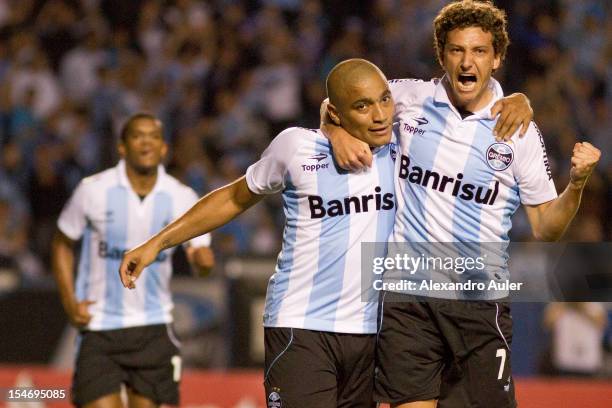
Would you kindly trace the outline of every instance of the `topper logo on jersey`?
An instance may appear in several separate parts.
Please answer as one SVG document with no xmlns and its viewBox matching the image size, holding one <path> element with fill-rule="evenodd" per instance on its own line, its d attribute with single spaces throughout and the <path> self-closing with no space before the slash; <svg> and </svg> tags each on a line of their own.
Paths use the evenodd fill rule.
<svg viewBox="0 0 612 408">
<path fill-rule="evenodd" d="M 422 126 L 427 124 L 429 123 L 428 119 L 424 117 L 419 117 L 421 118 L 412 118 L 412 119 L 416 124 L 416 126 L 413 126 L 407 123 L 403 123 L 403 130 L 409 133 L 411 133 L 417 135 L 423 135 L 426 131 L 418 128 L 418 126 Z"/>
<path fill-rule="evenodd" d="M 394 195 L 391 193 L 380 194 L 382 190 L 378 185 L 374 190 L 376 194 L 371 194 L 359 196 L 352 196 L 346 197 L 342 200 L 329 200 L 325 206 L 322 196 L 308 196 L 311 218 L 315 219 L 322 218 L 326 216 L 331 217 L 341 216 L 345 214 L 367 212 L 370 210 L 370 201 L 374 200 L 374 206 L 376 211 L 385 210 L 390 210 L 394 208 Z"/>
<path fill-rule="evenodd" d="M 315 155 L 314 155 L 308 158 L 311 159 L 317 160 L 317 162 L 319 162 L 324 159 L 328 157 L 328 155 L 324 153 L 319 153 Z"/>
<path fill-rule="evenodd" d="M 435 171 L 425 170 L 418 166 L 414 166 L 410 167 L 410 160 L 408 156 L 402 154 L 400 163 L 399 178 L 404 179 L 411 183 L 431 188 L 440 192 L 445 193 L 448 185 L 452 188 L 451 195 L 466 201 L 474 201 L 479 204 L 493 205 L 498 194 L 499 186 L 499 181 L 495 181 L 493 189 L 462 182 L 463 177 L 463 173 L 458 173 L 454 178 L 443 175 Z"/>
<path fill-rule="evenodd" d="M 329 167 L 329 163 L 320 163 L 320 162 L 328 157 L 328 155 L 324 153 L 319 153 L 317 154 L 307 158 L 309 159 L 318 161 L 317 162 L 316 164 L 302 164 L 301 166 L 303 170 L 304 171 L 315 172 L 321 169 L 325 169 Z"/>
<path fill-rule="evenodd" d="M 424 117 L 420 117 L 422 118 L 413 118 L 414 121 L 417 122 L 418 125 L 421 126 L 429 123 L 427 119 Z"/>
<path fill-rule="evenodd" d="M 513 161 L 514 154 L 512 148 L 504 143 L 494 143 L 487 148 L 486 155 L 486 160 L 488 165 L 494 170 L 498 171 L 502 171 L 506 169 L 510 166 Z"/>
</svg>

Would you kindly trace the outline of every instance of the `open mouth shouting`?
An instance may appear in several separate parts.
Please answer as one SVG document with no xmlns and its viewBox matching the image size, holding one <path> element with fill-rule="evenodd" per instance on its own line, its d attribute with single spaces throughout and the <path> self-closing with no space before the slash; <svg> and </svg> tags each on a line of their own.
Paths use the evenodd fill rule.
<svg viewBox="0 0 612 408">
<path fill-rule="evenodd" d="M 470 73 L 462 73 L 458 74 L 457 81 L 458 88 L 460 91 L 467 92 L 473 91 L 476 87 L 477 83 L 477 75 Z"/>
</svg>

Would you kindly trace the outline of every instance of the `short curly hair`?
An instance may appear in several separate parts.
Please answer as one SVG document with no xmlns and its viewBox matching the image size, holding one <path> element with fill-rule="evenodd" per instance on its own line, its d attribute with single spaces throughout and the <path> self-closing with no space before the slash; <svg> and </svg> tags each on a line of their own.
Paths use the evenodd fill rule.
<svg viewBox="0 0 612 408">
<path fill-rule="evenodd" d="M 484 0 L 461 0 L 449 4 L 440 11 L 434 21 L 434 46 L 439 63 L 443 66 L 443 55 L 448 33 L 456 28 L 479 27 L 484 31 L 492 33 L 494 50 L 496 55 L 499 55 L 503 62 L 509 42 L 507 27 L 507 21 L 505 12 L 493 5 L 492 1 Z"/>
</svg>

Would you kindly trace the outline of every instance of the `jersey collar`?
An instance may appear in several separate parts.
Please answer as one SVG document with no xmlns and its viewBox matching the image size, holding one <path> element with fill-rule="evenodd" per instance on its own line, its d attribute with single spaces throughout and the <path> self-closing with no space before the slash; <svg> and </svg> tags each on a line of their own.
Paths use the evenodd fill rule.
<svg viewBox="0 0 612 408">
<path fill-rule="evenodd" d="M 503 91 L 498 81 L 491 77 L 488 86 L 493 92 L 493 97 L 485 107 L 476 112 L 471 116 L 466 119 L 471 120 L 478 120 L 482 119 L 489 120 L 494 120 L 490 113 L 491 108 L 496 101 L 504 97 Z M 440 79 L 436 85 L 434 92 L 434 102 L 448 105 L 460 118 L 459 112 L 451 102 L 444 83 L 447 79 L 447 75 L 444 75 L 442 79 Z"/>
</svg>

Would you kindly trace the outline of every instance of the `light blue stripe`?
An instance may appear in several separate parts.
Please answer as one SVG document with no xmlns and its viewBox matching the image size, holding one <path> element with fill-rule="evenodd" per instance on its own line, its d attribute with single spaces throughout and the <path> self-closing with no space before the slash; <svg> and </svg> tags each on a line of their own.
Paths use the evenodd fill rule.
<svg viewBox="0 0 612 408">
<path fill-rule="evenodd" d="M 143 272 L 145 279 L 145 312 L 147 324 L 161 323 L 164 319 L 164 314 L 163 307 L 160 296 L 162 289 L 162 276 L 160 276 L 160 267 L 163 261 L 158 260 L 153 263 Z M 172 220 L 173 208 L 173 203 L 172 198 L 167 192 L 157 192 L 154 197 L 153 210 L 153 214 L 151 222 L 150 236 L 154 235 Z M 165 258 L 170 256 L 171 251 L 167 250 L 159 255 Z"/>
<path fill-rule="evenodd" d="M 116 186 L 109 189 L 106 194 L 107 210 L 111 218 L 107 225 L 105 240 L 109 248 L 125 249 L 127 241 L 128 215 L 128 193 L 127 189 L 121 186 Z M 106 257 L 105 300 L 101 325 L 101 329 L 110 329 L 122 327 L 124 310 L 123 300 L 124 288 L 121 283 L 118 273 L 120 262 L 120 258 Z"/>
<path fill-rule="evenodd" d="M 288 172 L 285 182 L 285 188 L 282 193 L 284 210 L 286 220 L 283 235 L 283 245 L 278 257 L 275 274 L 271 277 L 268 284 L 264 316 L 264 324 L 268 326 L 274 326 L 277 322 L 283 299 L 289 287 L 290 276 L 293 266 L 299 212 L 298 197 L 295 186 L 293 185 L 290 174 Z"/>
<path fill-rule="evenodd" d="M 375 257 L 382 257 L 386 256 L 388 240 L 393 228 L 397 204 L 394 196 L 394 206 L 393 210 L 387 211 L 382 210 L 378 212 L 377 218 L 376 243 L 377 243 Z M 379 174 L 378 185 L 382 188 L 381 195 L 390 192 L 394 192 L 394 163 L 391 157 L 390 150 L 391 146 L 387 144 L 376 156 L 376 164 Z M 371 302 L 366 305 L 366 310 L 363 325 L 363 332 L 366 333 L 371 330 L 372 324 L 376 324 L 378 311 L 377 302 Z M 370 289 L 374 279 L 374 275 L 370 273 L 370 285 Z"/>
<path fill-rule="evenodd" d="M 475 198 L 479 187 L 483 188 L 483 195 L 487 189 L 494 189 L 493 181 L 495 170 L 491 169 L 486 162 L 486 153 L 488 146 L 495 142 L 492 134 L 491 121 L 483 123 L 479 121 L 476 128 L 474 138 L 464 168 L 462 172 L 463 176 L 462 185 L 469 183 L 475 185 L 474 194 L 474 198 L 468 201 L 459 198 L 461 190 L 455 200 L 453 215 L 453 235 L 458 242 L 479 242 L 480 239 L 479 234 L 481 226 L 481 218 L 482 206 L 487 204 L 481 204 L 476 202 Z"/>
<path fill-rule="evenodd" d="M 91 279 L 91 245 L 92 231 L 90 226 L 88 225 L 85 230 L 82 241 L 81 250 L 77 276 L 75 293 L 77 300 L 81 301 L 84 300 L 94 300 L 92 299 L 88 299 L 89 284 Z"/>
<path fill-rule="evenodd" d="M 512 227 L 512 223 L 511 218 L 516 211 L 520 203 L 519 189 L 518 184 L 514 184 L 508 192 L 509 197 L 506 203 L 503 214 L 502 223 L 502 231 L 501 239 L 505 242 L 509 242 L 509 237 L 508 233 Z"/>
<path fill-rule="evenodd" d="M 323 331 L 334 331 L 334 325 L 336 313 L 342 290 L 346 256 L 349 242 L 350 220 L 350 215 L 344 215 L 333 217 L 325 217 L 321 219 L 321 228 L 319 242 L 319 249 L 318 268 L 313 278 L 312 287 L 305 316 L 305 327 Z M 318 195 L 322 197 L 325 204 L 333 199 L 342 200 L 349 195 L 348 174 L 338 175 L 335 167 L 330 167 L 317 173 L 317 185 Z M 332 154 L 328 140 L 317 140 L 316 153 Z M 351 273 L 360 273 L 360 271 L 351 271 Z"/>
<path fill-rule="evenodd" d="M 408 150 L 408 155 L 410 159 L 410 170 L 416 165 L 424 171 L 433 169 L 439 146 L 444 137 L 444 132 L 447 126 L 448 116 L 455 114 L 448 105 L 434 102 L 433 97 L 428 97 L 423 103 L 423 111 L 417 116 L 426 118 L 428 123 L 418 127 L 426 132 L 421 135 L 417 134 L 412 137 Z M 413 255 L 420 254 L 428 254 L 431 249 L 427 244 L 417 244 L 428 242 L 430 239 L 426 222 L 427 211 L 425 207 L 428 195 L 438 193 L 416 183 L 412 183 L 407 179 L 398 179 L 399 183 L 404 183 L 403 200 L 405 208 L 399 209 L 396 218 L 401 221 L 403 225 L 395 225 L 395 229 L 399 228 L 403 239 L 411 243 L 408 248 Z M 429 271 L 421 269 L 412 275 L 407 275 L 397 270 L 387 271 L 384 276 L 387 280 L 408 279 L 419 281 L 430 278 Z M 391 246 L 389 256 L 395 256 L 398 252 L 405 255 L 407 247 Z M 416 123 L 408 123 L 412 127 Z M 395 160 L 401 160 L 400 156 Z M 406 150 L 404 147 L 399 150 Z"/>
<path fill-rule="evenodd" d="M 433 98 L 429 97 L 423 103 L 423 112 L 418 116 L 425 117 L 430 122 L 420 128 L 426 131 L 423 135 L 414 135 L 409 146 L 410 168 L 417 166 L 424 170 L 433 169 L 436 156 L 447 122 L 447 116 L 453 114 L 452 110 L 445 104 L 434 105 Z M 399 183 L 410 183 L 404 190 L 404 201 L 406 209 L 399 213 L 403 218 L 405 231 L 404 236 L 407 241 L 420 242 L 426 242 L 429 238 L 425 224 L 426 216 L 425 204 L 428 193 L 428 188 L 415 183 L 411 183 L 406 179 L 399 179 Z M 400 144 L 402 139 L 400 136 Z"/>
<path fill-rule="evenodd" d="M 454 199 L 453 220 L 453 236 L 459 256 L 466 258 L 475 258 L 483 256 L 487 251 L 483 252 L 480 241 L 481 217 L 483 204 L 475 202 L 479 186 L 482 190 L 481 197 L 489 189 L 493 190 L 493 183 L 495 170 L 491 169 L 486 162 L 486 152 L 489 145 L 495 142 L 492 133 L 492 121 L 483 122 L 479 121 L 476 126 L 475 132 L 462 173 L 463 175 L 462 186 L 469 183 L 476 186 L 473 191 L 474 197 L 468 201 L 460 198 L 462 188 Z M 491 274 L 490 270 L 471 269 L 464 272 L 459 278 L 464 281 L 471 279 L 475 281 L 486 281 L 487 276 Z M 458 292 L 457 295 L 461 298 L 470 298 L 481 299 L 483 295 L 480 291 L 474 292 Z"/>
<path fill-rule="evenodd" d="M 475 269 L 470 271 L 466 271 L 462 276 L 463 280 L 471 279 L 475 281 L 488 281 L 501 273 L 507 276 L 507 259 L 506 244 L 481 246 L 480 237 L 480 231 L 482 227 L 482 212 L 483 206 L 491 204 L 485 203 L 476 203 L 477 188 L 482 187 L 484 194 L 487 189 L 495 190 L 495 182 L 501 183 L 498 189 L 502 189 L 501 180 L 495 176 L 496 172 L 487 164 L 486 153 L 489 146 L 496 142 L 492 134 L 493 121 L 478 121 L 475 134 L 463 172 L 463 182 L 475 185 L 474 198 L 468 201 L 456 197 L 453 218 L 453 235 L 456 241 L 463 243 L 457 245 L 460 256 L 465 257 L 480 257 L 488 254 L 487 267 L 484 271 Z M 467 292 L 462 292 L 461 297 L 466 298 L 472 296 L 480 299 L 493 293 Z M 502 212 L 502 228 L 509 223 L 509 211 L 513 203 Z M 489 202 L 493 193 L 488 198 Z"/>
</svg>

